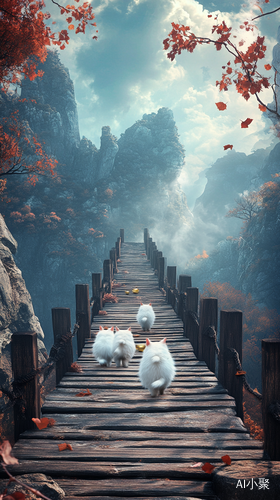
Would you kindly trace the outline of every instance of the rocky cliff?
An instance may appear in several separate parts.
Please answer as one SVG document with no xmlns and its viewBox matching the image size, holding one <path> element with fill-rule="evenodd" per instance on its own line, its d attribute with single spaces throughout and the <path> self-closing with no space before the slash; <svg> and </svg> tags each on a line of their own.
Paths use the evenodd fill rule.
<svg viewBox="0 0 280 500">
<path fill-rule="evenodd" d="M 43 363 L 48 357 L 44 342 L 44 335 L 39 321 L 34 312 L 30 294 L 27 289 L 21 272 L 15 263 L 13 255 L 17 252 L 17 243 L 11 234 L 6 225 L 2 216 L 0 214 L 0 324 L 0 384 L 1 388 L 0 399 L 0 419 L 1 437 L 8 438 L 13 442 L 12 429 L 8 429 L 11 423 L 10 416 L 12 409 L 11 403 L 8 397 L 2 391 L 9 391 L 11 388 L 10 384 L 13 377 L 11 362 L 11 337 L 14 332 L 22 332 L 35 331 L 37 335 L 39 363 Z"/>
</svg>

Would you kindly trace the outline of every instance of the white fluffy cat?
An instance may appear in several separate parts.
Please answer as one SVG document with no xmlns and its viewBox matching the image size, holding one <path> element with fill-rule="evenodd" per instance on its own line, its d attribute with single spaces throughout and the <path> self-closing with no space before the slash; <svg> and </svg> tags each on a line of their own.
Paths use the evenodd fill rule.
<svg viewBox="0 0 280 500">
<path fill-rule="evenodd" d="M 114 336 L 113 349 L 113 357 L 117 367 L 123 366 L 124 367 L 128 367 L 129 362 L 134 354 L 136 349 L 133 337 L 131 331 L 131 327 L 126 330 L 119 330 L 116 326 L 116 332 Z"/>
<path fill-rule="evenodd" d="M 142 304 L 141 302 L 136 318 L 137 322 L 139 323 L 143 330 L 144 331 L 149 331 L 150 329 L 153 325 L 155 320 L 155 314 L 151 304 Z"/>
<path fill-rule="evenodd" d="M 93 355 L 101 366 L 110 366 L 113 358 L 113 352 L 114 330 L 114 326 L 110 329 L 104 329 L 100 326 L 92 349 Z"/>
<path fill-rule="evenodd" d="M 151 342 L 147 337 L 146 342 L 146 347 L 143 353 L 143 356 L 140 363 L 139 374 L 140 381 L 143 387 L 148 389 L 153 397 L 163 394 L 165 388 L 169 386 L 174 378 L 175 374 L 175 364 L 166 344 L 166 338 L 165 338 L 159 342 Z"/>
</svg>

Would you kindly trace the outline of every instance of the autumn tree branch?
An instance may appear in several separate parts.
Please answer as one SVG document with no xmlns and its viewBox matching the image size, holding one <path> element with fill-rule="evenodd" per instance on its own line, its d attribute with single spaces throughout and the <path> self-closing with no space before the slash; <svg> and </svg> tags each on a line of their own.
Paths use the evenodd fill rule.
<svg viewBox="0 0 280 500">
<path fill-rule="evenodd" d="M 274 10 L 269 12 L 263 13 L 251 19 L 253 20 L 257 19 L 261 17 L 268 16 L 266 15 L 272 14 L 280 10 L 280 7 L 279 7 Z"/>
</svg>

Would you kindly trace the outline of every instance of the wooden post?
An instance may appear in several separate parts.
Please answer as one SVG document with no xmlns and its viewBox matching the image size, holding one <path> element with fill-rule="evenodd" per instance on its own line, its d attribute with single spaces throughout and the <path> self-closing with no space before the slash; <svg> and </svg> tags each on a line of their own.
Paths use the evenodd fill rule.
<svg viewBox="0 0 280 500">
<path fill-rule="evenodd" d="M 167 288 L 166 292 L 167 296 L 167 303 L 169 304 L 175 309 L 176 300 L 175 297 L 174 293 L 173 293 L 176 287 L 176 266 L 167 266 Z"/>
<path fill-rule="evenodd" d="M 110 251 L 110 258 L 112 262 L 113 275 L 114 274 L 117 272 L 117 255 L 116 248 L 112 248 Z"/>
<path fill-rule="evenodd" d="M 191 276 L 187 275 L 179 275 L 178 289 L 179 293 L 184 292 L 186 292 L 186 289 L 192 287 Z"/>
<path fill-rule="evenodd" d="M 147 259 L 150 260 L 150 250 L 152 243 L 152 238 L 150 237 L 148 237 L 147 244 Z"/>
<path fill-rule="evenodd" d="M 176 288 L 176 266 L 167 266 L 167 285 L 174 289 Z"/>
<path fill-rule="evenodd" d="M 186 289 L 190 287 L 191 287 L 191 276 L 185 275 L 179 275 L 178 288 L 179 295 L 178 310 L 178 315 L 183 321 L 184 313 L 184 303 L 186 296 Z"/>
<path fill-rule="evenodd" d="M 156 248 L 153 250 L 152 259 L 152 266 L 154 270 L 156 270 L 157 262 L 157 257 L 158 251 Z"/>
<path fill-rule="evenodd" d="M 159 258 L 162 257 L 162 253 L 161 251 L 157 251 L 155 268 L 157 271 L 158 274 L 159 272 Z"/>
<path fill-rule="evenodd" d="M 120 258 L 121 256 L 121 238 L 119 237 L 118 236 L 116 244 L 117 258 Z"/>
<path fill-rule="evenodd" d="M 152 244 L 151 253 L 151 265 L 154 270 L 155 267 L 155 254 L 157 251 L 157 247 L 155 243 Z"/>
<path fill-rule="evenodd" d="M 52 322 L 53 326 L 54 344 L 62 340 L 64 336 L 69 335 L 69 340 L 65 343 L 64 348 L 65 352 L 63 358 L 56 362 L 56 384 L 58 384 L 66 372 L 69 371 L 70 367 L 73 362 L 73 358 L 72 337 L 70 337 L 71 325 L 71 317 L 69 308 L 52 308 Z"/>
<path fill-rule="evenodd" d="M 92 299 L 94 303 L 92 307 L 92 311 L 91 318 L 98 314 L 99 310 L 102 310 L 103 306 L 102 293 L 102 274 L 100 273 L 92 273 Z"/>
<path fill-rule="evenodd" d="M 121 244 L 124 243 L 124 229 L 120 229 L 120 232 Z"/>
<path fill-rule="evenodd" d="M 79 325 L 79 328 L 77 332 L 77 341 L 78 357 L 80 356 L 85 343 L 85 339 L 91 337 L 91 318 L 90 309 L 89 292 L 89 288 L 88 284 L 76 284 L 75 290 L 76 300 L 76 321 Z"/>
<path fill-rule="evenodd" d="M 153 269 L 154 267 L 154 259 L 153 261 L 154 256 L 154 252 L 157 248 L 156 243 L 154 242 L 152 243 L 151 252 L 151 265 Z"/>
<path fill-rule="evenodd" d="M 111 259 L 105 259 L 103 263 L 103 284 L 106 283 L 108 284 L 108 293 L 111 293 L 112 291 L 112 271 L 111 273 L 112 268 L 112 264 Z"/>
<path fill-rule="evenodd" d="M 199 326 L 197 317 L 198 307 L 198 301 L 199 289 L 191 287 L 186 289 L 185 309 L 184 318 L 184 335 L 188 338 L 192 345 L 196 356 L 198 355 L 198 340 Z"/>
<path fill-rule="evenodd" d="M 224 311 L 226 310 L 220 312 L 220 350 L 219 361 L 218 378 L 220 382 L 228 391 L 231 396 L 235 398 L 237 415 L 243 420 L 243 384 L 242 377 L 236 375 L 237 370 L 234 358 L 230 348 L 234 348 L 237 352 L 239 356 L 240 362 L 242 365 L 242 312 L 237 310 L 231 311 Z"/>
<path fill-rule="evenodd" d="M 273 412 L 277 412 L 280 413 L 280 341 L 277 339 L 266 339 L 262 341 L 262 410 L 264 434 L 264 451 L 268 454 L 270 461 L 280 461 L 280 422 L 273 416 Z"/>
<path fill-rule="evenodd" d="M 205 361 L 209 369 L 215 374 L 215 347 L 213 338 L 211 338 L 211 334 L 217 332 L 218 302 L 216 298 L 200 298 L 200 317 L 199 326 L 198 349 L 198 359 Z M 209 327 L 213 327 L 214 331 L 209 330 Z"/>
<path fill-rule="evenodd" d="M 149 236 L 149 233 L 147 228 L 144 228 L 144 243 L 146 253 L 147 251 L 147 240 Z"/>
<path fill-rule="evenodd" d="M 33 370 L 37 370 L 38 366 L 37 332 L 17 332 L 12 335 L 12 366 L 14 379 L 15 381 L 21 377 L 31 374 Z M 17 404 L 14 405 L 14 433 L 15 441 L 17 441 L 21 433 L 28 429 L 32 429 L 36 427 L 31 418 L 40 418 L 40 397 L 38 385 L 38 375 L 36 375 L 27 382 L 22 384 L 18 384 L 19 389 L 22 393 L 22 397 L 23 407 Z"/>
<path fill-rule="evenodd" d="M 164 288 L 165 269 L 165 258 L 163 257 L 159 257 L 158 262 L 158 274 L 159 288 Z"/>
</svg>

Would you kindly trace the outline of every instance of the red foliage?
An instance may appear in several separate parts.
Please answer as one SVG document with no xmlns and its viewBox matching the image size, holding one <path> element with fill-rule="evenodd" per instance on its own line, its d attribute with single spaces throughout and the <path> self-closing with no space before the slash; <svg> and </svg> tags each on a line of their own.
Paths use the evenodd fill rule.
<svg viewBox="0 0 280 500">
<path fill-rule="evenodd" d="M 47 55 L 47 47 L 54 45 L 60 47 L 63 51 L 70 38 L 67 30 L 73 30 L 75 26 L 68 23 L 73 21 L 76 25 L 75 33 L 84 33 L 88 24 L 95 27 L 97 23 L 93 23 L 94 16 L 91 5 L 86 2 L 79 6 L 69 5 L 63 7 L 53 0 L 50 0 L 59 7 L 61 15 L 66 17 L 68 28 L 60 31 L 56 33 L 51 30 L 47 23 L 51 16 L 48 12 L 44 12 L 45 4 L 44 0 L 2 0 L 0 7 L 1 18 L 0 29 L 0 82 L 6 90 L 10 84 L 19 82 L 22 75 L 32 80 L 43 74 L 41 71 L 36 72 L 37 62 L 44 62 Z"/>
<path fill-rule="evenodd" d="M 10 117 L 2 119 L 2 124 L 0 121 L 0 177 L 6 177 L 10 175 L 19 175 L 26 174 L 28 182 L 32 185 L 35 185 L 38 179 L 38 175 L 48 175 L 55 176 L 55 168 L 58 161 L 50 157 L 43 151 L 43 148 L 36 136 L 28 137 L 28 132 L 23 124 L 18 121 L 18 112 L 13 112 Z M 3 191 L 7 183 L 2 183 L 1 191 Z"/>
<path fill-rule="evenodd" d="M 226 65 L 222 66 L 223 71 L 221 79 L 215 82 L 220 91 L 227 91 L 230 85 L 235 85 L 236 91 L 242 95 L 245 100 L 248 100 L 253 94 L 262 106 L 268 109 L 259 97 L 261 90 L 271 87 L 274 92 L 274 85 L 269 84 L 269 79 L 258 71 L 257 65 L 265 56 L 266 49 L 265 38 L 258 36 L 243 52 L 241 49 L 245 42 L 241 39 L 237 44 L 236 35 L 232 33 L 232 28 L 227 26 L 224 20 L 220 23 L 212 26 L 212 36 L 204 37 L 192 33 L 189 26 L 180 25 L 172 22 L 172 30 L 163 42 L 164 50 L 169 50 L 167 56 L 172 62 L 184 49 L 192 53 L 198 45 L 207 44 L 212 44 L 219 52 L 223 47 L 233 58 L 233 68 L 230 60 Z M 254 32 L 255 25 L 246 21 L 240 26 L 240 30 L 250 31 Z M 216 104 L 219 110 L 226 109 L 226 105 L 220 102 Z M 269 71 L 272 67 L 267 63 L 264 68 Z M 279 117 L 277 110 L 269 109 Z M 241 127 L 246 128 L 248 124 Z"/>
<path fill-rule="evenodd" d="M 262 420 L 262 415 L 261 402 L 253 395 L 244 389 L 243 390 L 243 417 L 244 423 L 250 433 L 251 437 L 257 440 L 263 440 L 264 436 Z"/>
</svg>

